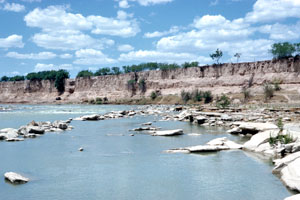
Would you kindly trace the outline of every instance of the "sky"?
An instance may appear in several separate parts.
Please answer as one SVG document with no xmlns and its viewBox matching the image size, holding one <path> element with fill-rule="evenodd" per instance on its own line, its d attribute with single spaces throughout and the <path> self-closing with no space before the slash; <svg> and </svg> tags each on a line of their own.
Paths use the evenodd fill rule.
<svg viewBox="0 0 300 200">
<path fill-rule="evenodd" d="M 234 56 L 237 52 L 241 54 L 240 62 L 248 62 L 271 59 L 270 49 L 272 44 L 278 42 L 299 42 L 300 34 L 300 0 L 0 0 L 0 76 L 26 75 L 27 73 L 48 70 L 67 69 L 73 77 L 81 70 L 89 70 L 94 71 L 100 68 L 136 64 L 148 62 L 179 63 L 197 61 L 202 65 L 214 63 L 209 55 L 219 49 L 224 53 L 220 62 L 238 62 Z"/>
</svg>

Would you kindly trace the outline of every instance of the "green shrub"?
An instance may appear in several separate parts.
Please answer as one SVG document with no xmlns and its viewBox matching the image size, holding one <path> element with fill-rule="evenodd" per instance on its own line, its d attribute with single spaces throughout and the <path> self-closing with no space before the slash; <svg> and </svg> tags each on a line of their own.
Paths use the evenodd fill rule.
<svg viewBox="0 0 300 200">
<path fill-rule="evenodd" d="M 274 79 L 272 83 L 273 83 L 274 89 L 276 91 L 280 91 L 281 89 L 280 85 L 282 82 L 282 80 L 278 79 Z"/>
<path fill-rule="evenodd" d="M 147 89 L 146 87 L 146 83 L 144 79 L 140 79 L 138 83 L 139 88 L 143 94 L 144 93 L 145 93 Z"/>
<path fill-rule="evenodd" d="M 242 90 L 242 92 L 245 104 L 247 102 L 248 102 L 251 96 L 250 90 L 245 87 L 243 87 Z"/>
<path fill-rule="evenodd" d="M 281 134 L 277 135 L 279 136 L 273 137 L 272 136 L 270 133 L 269 144 L 272 146 L 276 145 L 276 143 L 287 144 L 294 142 L 294 138 L 289 134 L 284 134 L 286 135 Z"/>
<path fill-rule="evenodd" d="M 207 103 L 205 104 L 212 102 L 213 98 L 211 91 L 206 91 L 203 93 L 204 103 Z"/>
<path fill-rule="evenodd" d="M 154 91 L 152 92 L 151 93 L 150 97 L 153 101 L 154 100 L 158 97 L 158 93 Z"/>
<path fill-rule="evenodd" d="M 130 92 L 131 90 L 132 95 L 134 95 L 136 90 L 135 84 L 136 86 L 136 80 L 132 80 L 134 79 L 130 80 L 127 82 L 127 88 Z"/>
<path fill-rule="evenodd" d="M 192 97 L 192 96 L 190 92 L 185 92 L 183 89 L 181 92 L 181 99 L 185 102 L 183 103 L 187 103 Z"/>
<path fill-rule="evenodd" d="M 227 108 L 230 104 L 231 103 L 229 97 L 228 97 L 224 94 L 219 98 L 218 98 L 216 102 L 217 106 L 217 107 L 222 108 Z"/>
<path fill-rule="evenodd" d="M 274 90 L 273 86 L 268 83 L 267 83 L 263 85 L 264 89 L 263 87 L 264 91 L 264 96 L 266 101 L 271 99 L 274 95 Z"/>
<path fill-rule="evenodd" d="M 193 101 L 198 102 L 202 101 L 203 97 L 203 92 L 198 90 L 199 89 L 195 89 L 194 91 L 193 89 L 192 96 Z"/>
</svg>

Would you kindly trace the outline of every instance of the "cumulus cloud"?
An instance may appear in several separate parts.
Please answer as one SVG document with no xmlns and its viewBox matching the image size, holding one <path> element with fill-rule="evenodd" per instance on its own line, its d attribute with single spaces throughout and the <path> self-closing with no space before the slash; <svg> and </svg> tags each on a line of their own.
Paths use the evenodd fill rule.
<svg viewBox="0 0 300 200">
<path fill-rule="evenodd" d="M 41 2 L 41 0 L 21 0 L 21 1 L 30 3 L 37 2 Z"/>
<path fill-rule="evenodd" d="M 129 8 L 130 6 L 128 2 L 137 2 L 139 5 L 146 6 L 154 5 L 159 4 L 163 4 L 172 2 L 174 0 L 119 0 L 119 7 L 122 8 Z"/>
<path fill-rule="evenodd" d="M 34 59 L 32 60 L 52 59 L 56 57 L 57 55 L 51 52 L 44 52 L 34 53 L 26 54 L 22 54 L 15 52 L 8 52 L 6 55 L 7 57 L 19 59 Z"/>
<path fill-rule="evenodd" d="M 71 54 L 65 53 L 67 54 L 61 54 L 59 57 L 63 59 L 69 59 L 73 57 L 73 55 Z"/>
<path fill-rule="evenodd" d="M 22 39 L 23 37 L 19 35 L 13 34 L 15 35 L 11 35 L 6 38 L 0 38 L 0 48 L 12 48 L 14 47 L 19 48 L 23 48 L 24 46 L 24 42 L 23 44 Z"/>
<path fill-rule="evenodd" d="M 48 49 L 69 50 L 77 50 L 83 48 L 91 48 L 102 49 L 108 46 L 110 46 L 114 44 L 113 40 L 102 38 L 104 39 L 95 39 L 88 35 L 80 32 L 64 31 L 60 32 L 59 31 L 55 32 L 44 32 L 35 34 L 32 38 L 33 42 L 37 44 L 39 46 Z"/>
<path fill-rule="evenodd" d="M 282 41 L 299 39 L 300 37 L 300 21 L 299 21 L 294 25 L 289 25 L 281 24 L 277 23 L 272 25 L 265 25 L 258 28 L 258 30 L 262 33 L 269 34 L 269 38 L 275 40 L 280 40 Z"/>
<path fill-rule="evenodd" d="M 298 0 L 257 0 L 254 5 L 253 7 L 253 11 L 247 14 L 245 19 L 249 22 L 255 23 L 260 22 L 264 22 L 277 20 L 284 19 L 290 17 L 300 18 L 300 1 Z"/>
<path fill-rule="evenodd" d="M 132 46 L 128 44 L 123 44 L 125 45 L 119 45 L 118 47 L 118 51 L 125 52 L 131 51 L 134 50 L 134 46 L 133 48 Z"/>
<path fill-rule="evenodd" d="M 36 72 L 41 71 L 56 70 L 64 69 L 67 70 L 72 70 L 75 68 L 70 64 L 63 64 L 59 65 L 49 64 L 37 63 L 34 68 L 35 73 Z"/>
<path fill-rule="evenodd" d="M 178 26 L 174 26 L 169 29 L 171 30 L 165 31 L 160 32 L 158 31 L 152 32 L 148 32 L 144 34 L 144 37 L 147 38 L 151 38 L 160 37 L 174 33 L 177 33 L 179 31 L 179 27 Z"/>
<path fill-rule="evenodd" d="M 198 61 L 202 63 L 208 62 L 207 61 L 211 58 L 208 58 L 189 53 L 183 53 L 163 52 L 155 51 L 143 50 L 139 50 L 137 51 L 132 51 L 128 53 L 124 53 L 120 55 L 119 60 L 128 62 L 131 61 L 150 62 L 154 61 L 158 62 L 162 62 L 175 63 L 173 62 L 182 63 L 188 61 Z"/>
<path fill-rule="evenodd" d="M 117 61 L 113 59 L 102 53 L 101 51 L 93 49 L 81 49 L 75 52 L 76 59 L 74 62 L 74 64 L 87 65 L 92 65 L 109 64 L 114 63 Z"/>
<path fill-rule="evenodd" d="M 26 15 L 24 19 L 27 26 L 32 27 L 36 27 L 40 28 L 45 32 L 49 32 L 65 30 L 74 30 L 78 31 L 91 30 L 92 33 L 96 34 L 113 35 L 113 36 L 128 37 L 135 36 L 140 30 L 138 24 L 135 19 L 132 19 L 132 14 L 128 14 L 123 11 L 119 11 L 116 18 L 110 18 L 101 16 L 97 16 L 91 15 L 86 17 L 80 14 L 76 14 L 70 13 L 66 11 L 67 7 L 61 6 L 50 6 L 44 9 L 37 8 L 32 11 Z"/>
<path fill-rule="evenodd" d="M 6 11 L 19 12 L 25 11 L 25 6 L 20 4 L 14 3 L 5 3 L 4 7 L 2 9 Z"/>
</svg>

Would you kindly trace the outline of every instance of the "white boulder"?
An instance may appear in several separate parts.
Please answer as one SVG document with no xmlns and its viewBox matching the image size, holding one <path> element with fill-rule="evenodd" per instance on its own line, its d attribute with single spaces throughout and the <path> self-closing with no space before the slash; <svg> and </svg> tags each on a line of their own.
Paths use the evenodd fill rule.
<svg viewBox="0 0 300 200">
<path fill-rule="evenodd" d="M 14 172 L 8 172 L 4 174 L 5 179 L 11 182 L 12 183 L 25 183 L 29 181 L 29 178 L 27 178 L 21 175 Z"/>
</svg>

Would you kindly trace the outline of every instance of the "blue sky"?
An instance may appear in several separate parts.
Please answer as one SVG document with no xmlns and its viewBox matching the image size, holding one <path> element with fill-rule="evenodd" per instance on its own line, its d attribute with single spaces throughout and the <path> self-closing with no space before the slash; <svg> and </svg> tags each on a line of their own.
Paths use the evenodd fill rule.
<svg viewBox="0 0 300 200">
<path fill-rule="evenodd" d="M 48 70 L 67 69 L 74 77 L 79 70 L 88 69 L 94 71 L 102 67 L 120 66 L 148 62 L 158 62 L 179 63 L 197 61 L 203 65 L 213 63 L 209 55 L 218 48 L 222 50 L 224 54 L 221 62 L 235 62 L 234 53 L 241 53 L 240 61 L 253 61 L 270 59 L 271 55 L 268 51 L 273 43 L 286 41 L 293 42 L 299 42 L 300 34 L 300 0 L 294 0 L 91 0 L 87 1 L 79 0 L 0 0 L 0 76 L 24 75 L 30 72 Z"/>
</svg>

